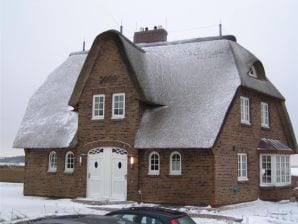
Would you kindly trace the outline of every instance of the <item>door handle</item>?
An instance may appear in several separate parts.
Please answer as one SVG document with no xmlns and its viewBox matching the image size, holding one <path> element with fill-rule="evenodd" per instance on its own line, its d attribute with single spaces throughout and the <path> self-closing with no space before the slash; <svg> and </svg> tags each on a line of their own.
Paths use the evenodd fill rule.
<svg viewBox="0 0 298 224">
<path fill-rule="evenodd" d="M 88 177 L 89 179 L 91 175 L 89 174 L 91 173 L 88 173 Z"/>
</svg>

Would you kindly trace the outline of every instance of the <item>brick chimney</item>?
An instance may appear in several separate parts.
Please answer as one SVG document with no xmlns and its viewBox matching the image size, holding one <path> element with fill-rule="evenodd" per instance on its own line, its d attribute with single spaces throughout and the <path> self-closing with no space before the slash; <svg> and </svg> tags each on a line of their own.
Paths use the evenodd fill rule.
<svg viewBox="0 0 298 224">
<path fill-rule="evenodd" d="M 148 30 L 148 27 L 144 28 L 141 28 L 139 32 L 135 32 L 134 35 L 134 43 L 145 43 L 162 42 L 166 42 L 167 40 L 167 31 L 161 26 L 154 26 L 153 30 Z"/>
</svg>

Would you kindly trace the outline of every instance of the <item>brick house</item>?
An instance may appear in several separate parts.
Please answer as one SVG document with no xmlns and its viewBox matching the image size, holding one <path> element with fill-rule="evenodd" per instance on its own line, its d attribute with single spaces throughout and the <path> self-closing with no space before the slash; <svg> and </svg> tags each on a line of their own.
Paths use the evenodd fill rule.
<svg viewBox="0 0 298 224">
<path fill-rule="evenodd" d="M 97 36 L 90 50 L 71 54 L 65 62 L 52 72 L 44 83 L 31 98 L 27 109 L 14 143 L 14 147 L 25 148 L 25 172 L 24 195 L 31 195 L 61 197 L 84 197 L 100 199 L 130 200 L 157 203 L 203 205 L 209 204 L 216 206 L 254 200 L 258 198 L 266 200 L 278 200 L 290 198 L 294 186 L 291 182 L 289 156 L 297 152 L 297 144 L 285 105 L 285 99 L 267 78 L 261 61 L 237 43 L 235 36 L 222 36 L 167 42 L 167 32 L 161 28 L 136 32 L 133 43 L 117 31 L 107 31 Z"/>
</svg>

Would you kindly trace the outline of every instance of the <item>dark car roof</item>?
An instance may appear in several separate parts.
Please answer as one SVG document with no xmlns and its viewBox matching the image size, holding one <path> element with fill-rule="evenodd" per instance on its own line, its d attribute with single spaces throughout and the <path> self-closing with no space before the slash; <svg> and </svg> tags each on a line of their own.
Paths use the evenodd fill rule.
<svg viewBox="0 0 298 224">
<path fill-rule="evenodd" d="M 153 217 L 165 219 L 167 219 L 167 220 L 175 218 L 180 217 L 187 215 L 186 213 L 174 210 L 167 209 L 163 208 L 155 207 L 129 207 L 131 208 L 127 208 L 111 212 L 106 215 L 110 215 L 121 214 L 127 213 L 134 214 L 147 215 Z"/>
<path fill-rule="evenodd" d="M 99 224 L 97 223 L 104 224 L 133 224 L 130 222 L 125 220 L 121 220 L 117 218 L 113 217 L 109 217 L 100 215 L 65 215 L 63 216 L 51 217 L 30 221 L 30 223 L 39 224 Z"/>
</svg>

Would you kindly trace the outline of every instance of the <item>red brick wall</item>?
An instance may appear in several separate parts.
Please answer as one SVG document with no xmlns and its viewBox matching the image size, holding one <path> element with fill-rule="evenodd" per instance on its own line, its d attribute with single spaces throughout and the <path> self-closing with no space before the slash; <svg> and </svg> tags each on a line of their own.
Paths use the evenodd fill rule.
<svg viewBox="0 0 298 224">
<path fill-rule="evenodd" d="M 87 81 L 79 101 L 78 109 L 79 113 L 78 137 L 80 144 L 78 151 L 79 154 L 87 154 L 90 149 L 101 146 L 121 147 L 128 150 L 128 155 L 137 156 L 138 152 L 133 148 L 135 135 L 139 125 L 140 117 L 140 103 L 136 89 L 130 77 L 127 67 L 122 58 L 114 40 L 108 39 L 103 39 L 100 46 L 96 61 L 94 65 L 88 65 L 93 67 Z M 125 118 L 118 120 L 111 119 L 112 113 L 112 97 L 113 93 L 125 93 Z M 92 120 L 92 100 L 94 94 L 105 94 L 105 109 L 104 120 Z M 128 168 L 128 200 L 135 200 L 138 195 L 138 176 L 137 167 L 133 169 Z M 85 195 L 86 189 L 87 156 L 84 156 L 84 161 L 80 170 L 80 189 L 81 195 Z"/>
<path fill-rule="evenodd" d="M 70 150 L 61 149 L 55 149 L 57 157 L 57 172 L 48 172 L 48 155 L 53 150 L 49 149 L 31 149 L 29 150 L 25 150 L 25 165 L 24 188 L 24 195 L 46 196 L 57 197 L 76 197 L 79 193 L 79 187 L 75 177 L 77 172 L 77 157 L 75 164 L 74 173 L 64 173 L 64 162 L 65 154 Z M 71 150 L 73 152 L 76 154 L 76 150 Z"/>
<path fill-rule="evenodd" d="M 213 156 L 211 150 L 193 149 L 174 150 L 172 149 L 161 149 L 157 150 L 140 150 L 140 189 L 142 192 L 142 201 L 145 202 L 174 204 L 203 205 L 207 205 L 211 203 L 213 192 Z M 171 152 L 177 151 L 181 154 L 182 160 L 182 175 L 176 176 L 169 175 L 170 158 Z M 149 154 L 153 151 L 159 152 L 160 158 L 160 175 L 156 176 L 148 175 Z"/>
<path fill-rule="evenodd" d="M 283 115 L 279 113 L 281 105 L 279 101 L 275 99 L 241 87 L 236 95 L 228 116 L 227 117 L 219 138 L 213 150 L 215 155 L 215 204 L 218 205 L 228 204 L 254 200 L 263 195 L 264 191 L 259 191 L 259 160 L 257 150 L 258 143 L 261 137 L 265 137 L 278 139 L 285 143 L 290 145 L 286 137 L 281 118 Z M 237 154 L 242 152 L 248 154 L 248 181 L 240 182 L 237 181 Z M 240 123 L 240 96 L 250 97 L 250 109 L 251 125 L 244 125 Z M 269 103 L 270 117 L 270 128 L 268 129 L 261 128 L 261 118 L 260 105 L 261 101 Z M 233 192 L 233 186 L 240 186 L 240 192 Z M 281 191 L 280 194 L 286 194 L 285 191 Z"/>
</svg>

